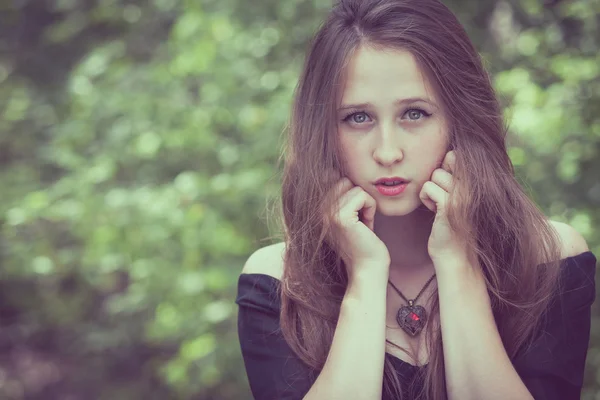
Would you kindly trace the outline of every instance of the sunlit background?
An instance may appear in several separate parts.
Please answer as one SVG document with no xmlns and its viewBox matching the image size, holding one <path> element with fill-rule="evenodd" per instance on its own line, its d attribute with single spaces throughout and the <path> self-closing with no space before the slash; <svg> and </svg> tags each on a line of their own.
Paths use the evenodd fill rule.
<svg viewBox="0 0 600 400">
<path fill-rule="evenodd" d="M 307 44 L 331 3 L 327 1 L 285 0 L 5 0 L 0 3 L 0 379 L 1 399 L 204 399 L 235 400 L 251 398 L 237 338 L 236 284 L 241 269 L 250 252 L 269 243 L 268 235 L 277 233 L 265 207 L 279 193 L 277 161 L 292 95 Z M 570 223 L 585 236 L 592 250 L 600 256 L 600 60 L 600 0 L 547 1 L 535 0 L 457 0 L 444 2 L 458 14 L 485 60 L 511 123 L 510 154 L 522 183 L 549 218 Z M 600 399 L 600 326 L 595 306 L 583 399 Z"/>
</svg>

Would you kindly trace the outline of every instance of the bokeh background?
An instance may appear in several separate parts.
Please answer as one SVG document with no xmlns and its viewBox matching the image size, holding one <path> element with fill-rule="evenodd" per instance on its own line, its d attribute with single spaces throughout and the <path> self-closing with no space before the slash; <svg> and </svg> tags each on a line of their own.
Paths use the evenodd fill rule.
<svg viewBox="0 0 600 400">
<path fill-rule="evenodd" d="M 251 399 L 237 337 L 236 280 L 247 257 L 256 249 L 277 240 L 277 226 L 268 211 L 280 192 L 278 160 L 291 99 L 308 42 L 331 4 L 328 0 L 1 0 L 0 9 L 0 399 Z M 585 236 L 592 250 L 600 256 L 600 1 L 480 0 L 445 1 L 464 24 L 490 70 L 510 124 L 510 154 L 522 183 L 549 218 L 569 223 Z M 600 399 L 600 312 L 595 304 L 583 399 Z"/>
</svg>

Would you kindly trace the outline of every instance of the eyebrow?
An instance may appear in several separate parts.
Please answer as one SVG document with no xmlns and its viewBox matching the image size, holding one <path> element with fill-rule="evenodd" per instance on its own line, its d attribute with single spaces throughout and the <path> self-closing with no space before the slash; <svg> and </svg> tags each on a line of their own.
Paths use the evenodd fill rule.
<svg viewBox="0 0 600 400">
<path fill-rule="evenodd" d="M 396 105 L 401 105 L 409 103 L 424 102 L 429 104 L 437 108 L 437 106 L 432 100 L 419 97 L 411 97 L 403 99 L 398 99 L 393 103 Z M 338 110 L 350 109 L 359 108 L 365 108 L 372 107 L 372 103 L 362 103 L 360 104 L 352 104 L 342 105 Z"/>
</svg>

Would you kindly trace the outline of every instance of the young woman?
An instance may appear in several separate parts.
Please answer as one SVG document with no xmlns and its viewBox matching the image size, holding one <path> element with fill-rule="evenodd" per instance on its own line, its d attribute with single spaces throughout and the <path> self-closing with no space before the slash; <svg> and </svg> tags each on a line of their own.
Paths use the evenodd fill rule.
<svg viewBox="0 0 600 400">
<path fill-rule="evenodd" d="M 260 249 L 247 260 L 238 282 L 239 338 L 251 389 L 255 399 L 458 399 L 462 400 L 579 399 L 590 332 L 590 308 L 595 298 L 595 257 L 580 234 L 566 224 L 549 221 L 518 185 L 505 144 L 506 129 L 497 99 L 480 58 L 456 17 L 438 0 L 342 0 L 337 3 L 311 44 L 295 95 L 285 159 L 282 193 L 284 242 Z"/>
</svg>

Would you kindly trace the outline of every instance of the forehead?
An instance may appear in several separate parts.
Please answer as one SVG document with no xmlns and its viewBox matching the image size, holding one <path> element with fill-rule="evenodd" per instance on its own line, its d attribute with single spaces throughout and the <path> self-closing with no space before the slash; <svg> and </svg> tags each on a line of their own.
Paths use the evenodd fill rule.
<svg viewBox="0 0 600 400">
<path fill-rule="evenodd" d="M 414 56 L 409 51 L 389 48 L 383 49 L 377 49 L 367 46 L 360 46 L 353 55 L 347 66 L 345 83 L 342 96 L 342 103 L 363 102 L 380 102 L 392 99 L 414 97 L 427 97 L 435 100 L 435 94 L 425 75 L 425 71 L 421 70 Z"/>
</svg>

